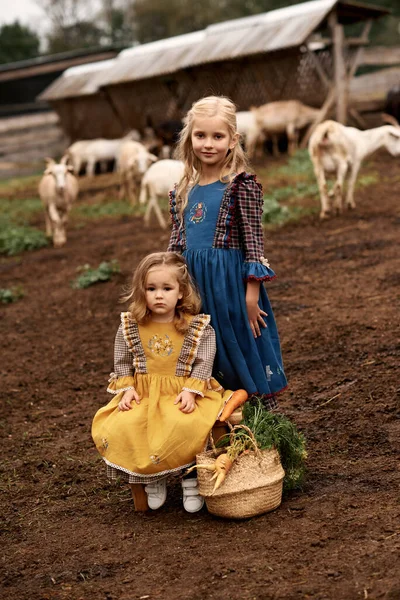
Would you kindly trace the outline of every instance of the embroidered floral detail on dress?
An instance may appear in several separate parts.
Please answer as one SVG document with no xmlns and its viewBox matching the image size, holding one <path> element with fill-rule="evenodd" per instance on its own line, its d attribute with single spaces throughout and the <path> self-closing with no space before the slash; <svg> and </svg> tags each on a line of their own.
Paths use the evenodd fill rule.
<svg viewBox="0 0 400 600">
<path fill-rule="evenodd" d="M 160 335 L 155 334 L 148 342 L 148 346 L 152 353 L 158 356 L 169 356 L 173 351 L 173 345 L 171 340 L 168 335 L 164 335 L 164 340 Z"/>
<path fill-rule="evenodd" d="M 109 445 L 107 440 L 106 438 L 102 438 L 102 446 L 104 450 L 107 450 Z"/>
<path fill-rule="evenodd" d="M 272 369 L 271 371 L 270 365 L 267 365 L 266 368 L 266 372 L 267 380 L 270 381 L 271 381 L 271 377 L 273 374 Z"/>
<path fill-rule="evenodd" d="M 158 464 L 160 463 L 160 459 L 159 456 L 155 455 L 151 455 L 150 458 L 151 462 L 154 464 Z"/>
<path fill-rule="evenodd" d="M 207 213 L 207 209 L 204 203 L 203 202 L 199 202 L 195 204 L 194 204 L 190 210 L 190 215 L 189 220 L 194 223 L 198 223 L 202 222 L 205 218 Z"/>
</svg>

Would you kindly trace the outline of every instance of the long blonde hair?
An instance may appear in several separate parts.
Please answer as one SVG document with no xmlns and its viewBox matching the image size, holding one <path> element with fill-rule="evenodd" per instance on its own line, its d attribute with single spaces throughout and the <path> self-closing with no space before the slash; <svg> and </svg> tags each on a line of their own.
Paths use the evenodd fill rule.
<svg viewBox="0 0 400 600">
<path fill-rule="evenodd" d="M 124 301 L 131 300 L 128 310 L 130 311 L 134 319 L 140 324 L 144 324 L 151 319 L 151 313 L 147 307 L 146 300 L 146 280 L 150 269 L 163 266 L 174 269 L 179 286 L 179 290 L 182 295 L 182 299 L 178 300 L 175 312 L 174 324 L 177 331 L 184 334 L 187 331 L 189 324 L 187 316 L 191 315 L 195 315 L 200 312 L 201 304 L 200 296 L 188 271 L 185 260 L 181 255 L 171 252 L 159 252 L 150 254 L 143 258 L 135 270 L 133 276 L 131 285 L 127 293 L 121 300 Z"/>
<path fill-rule="evenodd" d="M 202 168 L 201 162 L 194 154 L 191 139 L 194 119 L 198 117 L 202 118 L 219 116 L 226 125 L 231 139 L 237 134 L 236 106 L 229 98 L 222 96 L 207 96 L 194 103 L 184 119 L 184 126 L 181 131 L 175 152 L 175 157 L 184 163 L 184 174 L 177 186 L 176 197 L 178 209 L 181 217 L 188 202 L 188 196 L 189 188 L 199 182 Z M 239 142 L 228 153 L 222 165 L 219 178 L 224 183 L 230 183 L 236 175 L 248 169 L 248 162 L 244 151 Z"/>
</svg>

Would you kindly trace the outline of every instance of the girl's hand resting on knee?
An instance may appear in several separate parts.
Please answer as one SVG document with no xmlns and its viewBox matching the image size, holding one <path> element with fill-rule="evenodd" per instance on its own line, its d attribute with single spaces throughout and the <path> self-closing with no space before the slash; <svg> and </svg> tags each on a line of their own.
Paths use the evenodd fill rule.
<svg viewBox="0 0 400 600">
<path fill-rule="evenodd" d="M 131 404 L 133 399 L 137 403 L 135 404 L 140 404 L 140 398 L 138 394 L 135 389 L 130 389 L 126 391 L 125 392 L 122 398 L 118 404 L 118 407 L 120 411 L 127 411 L 131 409 L 132 408 Z"/>
<path fill-rule="evenodd" d="M 195 399 L 196 395 L 195 393 L 183 390 L 177 397 L 174 403 L 175 405 L 181 402 L 181 406 L 178 409 L 187 414 L 194 411 L 196 407 Z"/>
</svg>

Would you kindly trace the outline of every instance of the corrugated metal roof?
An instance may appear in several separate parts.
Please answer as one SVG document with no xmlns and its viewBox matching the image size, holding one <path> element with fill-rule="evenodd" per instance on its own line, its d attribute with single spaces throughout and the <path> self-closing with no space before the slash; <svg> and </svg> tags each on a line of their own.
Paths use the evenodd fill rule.
<svg viewBox="0 0 400 600">
<path fill-rule="evenodd" d="M 37 100 L 55 100 L 59 99 L 93 94 L 97 92 L 99 88 L 98 81 L 100 73 L 107 73 L 114 63 L 116 59 L 111 59 L 77 66 L 68 69 L 38 96 Z"/>
<path fill-rule="evenodd" d="M 163 75 L 196 65 L 297 46 L 303 43 L 310 34 L 323 20 L 338 0 L 314 0 L 308 2 L 264 13 L 211 25 L 201 31 L 138 46 L 120 53 L 111 73 L 103 74 L 101 85 L 111 85 L 127 81 L 131 81 Z"/>
<path fill-rule="evenodd" d="M 211 25 L 204 30 L 133 47 L 122 51 L 114 60 L 95 64 L 103 66 L 95 76 L 79 75 L 75 68 L 69 70 L 39 97 L 48 100 L 65 97 L 77 96 L 95 93 L 98 88 L 130 81 L 142 80 L 164 75 L 202 64 L 290 48 L 303 44 L 314 30 L 323 23 L 333 7 L 337 5 L 339 17 L 344 10 L 346 23 L 388 13 L 385 9 L 353 2 L 343 2 L 339 0 L 314 0 L 264 13 Z M 74 74 L 74 80 L 69 79 L 69 75 Z M 112 66 L 107 68 L 105 64 L 110 62 Z"/>
</svg>

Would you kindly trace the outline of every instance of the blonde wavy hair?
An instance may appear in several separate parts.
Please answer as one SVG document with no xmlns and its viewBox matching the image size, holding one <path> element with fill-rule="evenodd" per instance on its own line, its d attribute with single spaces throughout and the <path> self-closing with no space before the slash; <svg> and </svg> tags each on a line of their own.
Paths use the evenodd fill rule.
<svg viewBox="0 0 400 600">
<path fill-rule="evenodd" d="M 188 271 L 185 260 L 181 255 L 171 252 L 159 252 L 148 255 L 142 259 L 134 272 L 131 285 L 124 296 L 120 300 L 124 302 L 131 300 L 128 309 L 138 324 L 144 324 L 151 320 L 151 311 L 147 308 L 146 299 L 146 282 L 149 271 L 156 267 L 165 267 L 174 269 L 179 286 L 179 290 L 182 295 L 182 299 L 178 300 L 175 312 L 174 324 L 177 331 L 181 333 L 185 333 L 189 326 L 188 316 L 199 314 L 201 307 L 201 299 L 194 283 Z"/>
<path fill-rule="evenodd" d="M 177 206 L 181 218 L 188 201 L 189 189 L 199 182 L 202 169 L 202 163 L 194 154 L 191 140 L 194 118 L 219 117 L 226 124 L 231 140 L 235 135 L 239 136 L 237 131 L 236 110 L 235 104 L 228 98 L 223 96 L 207 96 L 195 102 L 183 120 L 184 125 L 181 131 L 175 152 L 175 157 L 184 163 L 184 174 L 177 186 L 176 193 Z M 222 165 L 219 178 L 222 183 L 231 183 L 235 175 L 248 169 L 248 161 L 245 153 L 239 142 L 229 151 Z"/>
</svg>

